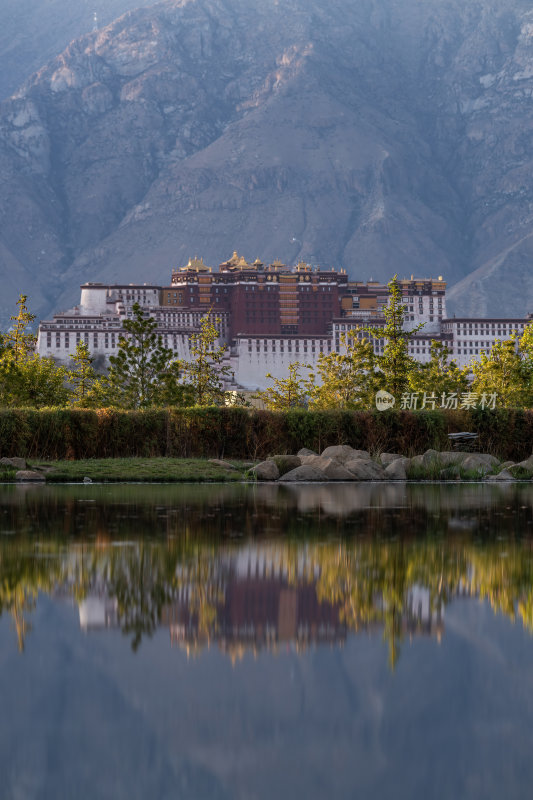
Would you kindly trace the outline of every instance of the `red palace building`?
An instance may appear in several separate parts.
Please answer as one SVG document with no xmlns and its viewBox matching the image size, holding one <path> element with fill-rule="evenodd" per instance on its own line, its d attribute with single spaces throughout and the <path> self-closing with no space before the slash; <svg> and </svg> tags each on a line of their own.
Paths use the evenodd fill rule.
<svg viewBox="0 0 533 800">
<path fill-rule="evenodd" d="M 301 263 L 294 267 L 288 267 L 280 262 L 265 265 L 259 260 L 249 263 L 235 252 L 232 258 L 220 264 L 218 272 L 214 272 L 199 259 L 191 259 L 186 266 L 173 272 L 171 287 L 162 287 L 161 304 L 175 309 L 204 308 L 229 314 L 229 339 L 244 333 L 254 336 L 268 335 L 321 336 L 331 332 L 331 321 L 342 314 L 342 298 L 348 294 L 348 277 L 344 270 L 323 270 Z"/>
</svg>

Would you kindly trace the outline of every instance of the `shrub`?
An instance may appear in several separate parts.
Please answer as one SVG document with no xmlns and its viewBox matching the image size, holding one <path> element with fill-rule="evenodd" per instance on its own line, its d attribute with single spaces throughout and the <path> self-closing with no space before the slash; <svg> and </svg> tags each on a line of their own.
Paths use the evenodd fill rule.
<svg viewBox="0 0 533 800">
<path fill-rule="evenodd" d="M 464 430 L 479 433 L 478 449 L 489 452 L 503 460 L 521 461 L 533 453 L 533 412 L 510 409 L 461 411 L 309 411 L 298 409 L 283 412 L 231 407 L 194 407 L 127 411 L 112 409 L 0 409 L 0 455 L 57 459 L 69 459 L 148 456 L 249 458 L 264 458 L 272 453 L 295 453 L 303 446 L 320 453 L 328 445 L 346 444 L 376 453 L 386 451 L 412 455 L 425 452 L 429 448 L 441 450 L 449 449 L 448 433 Z"/>
</svg>

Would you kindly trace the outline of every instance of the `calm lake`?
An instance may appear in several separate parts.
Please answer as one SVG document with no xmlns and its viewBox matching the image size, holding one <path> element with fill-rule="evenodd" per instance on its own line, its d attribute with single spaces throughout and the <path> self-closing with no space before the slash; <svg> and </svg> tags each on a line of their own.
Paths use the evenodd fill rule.
<svg viewBox="0 0 533 800">
<path fill-rule="evenodd" d="M 259 800 L 314 798 L 529 798 L 533 784 L 533 483 L 507 485 L 468 484 L 206 485 L 134 485 L 0 486 L 0 800 L 126 799 Z"/>
</svg>

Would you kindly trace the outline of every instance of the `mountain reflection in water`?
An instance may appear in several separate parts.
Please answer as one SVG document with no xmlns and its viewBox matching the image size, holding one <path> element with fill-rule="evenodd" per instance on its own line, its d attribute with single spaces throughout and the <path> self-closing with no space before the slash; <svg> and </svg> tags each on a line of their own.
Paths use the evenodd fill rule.
<svg viewBox="0 0 533 800">
<path fill-rule="evenodd" d="M 19 648 L 23 650 L 40 592 L 56 601 L 78 603 L 81 628 L 88 631 L 104 627 L 119 628 L 130 637 L 134 651 L 161 626 L 169 630 L 170 642 L 196 654 L 214 643 L 234 661 L 246 653 L 289 646 L 298 651 L 320 644 L 342 645 L 349 634 L 381 630 L 388 645 L 390 665 L 396 665 L 401 641 L 416 635 L 443 635 L 445 607 L 464 595 L 488 599 L 494 610 L 521 621 L 528 630 L 533 630 L 533 489 L 531 484 L 489 485 L 377 485 L 289 486 L 123 486 L 3 487 L 0 509 L 0 612 L 12 615 Z"/>
</svg>

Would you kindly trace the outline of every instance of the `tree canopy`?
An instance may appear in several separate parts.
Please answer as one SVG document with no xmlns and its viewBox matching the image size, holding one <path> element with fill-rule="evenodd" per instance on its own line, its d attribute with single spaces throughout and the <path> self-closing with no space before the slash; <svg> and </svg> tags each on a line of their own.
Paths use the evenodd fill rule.
<svg viewBox="0 0 533 800">
<path fill-rule="evenodd" d="M 384 312 L 386 325 L 351 329 L 340 336 L 340 349 L 319 353 L 314 369 L 304 363 L 292 362 L 285 377 L 265 376 L 274 384 L 258 395 L 270 410 L 305 409 L 371 409 L 374 405 L 376 393 L 383 388 L 395 396 L 399 408 L 457 408 L 461 398 L 496 398 L 481 407 L 508 407 L 529 408 L 533 407 L 533 324 L 527 325 L 521 337 L 516 333 L 460 370 L 444 341 L 431 341 L 429 362 L 422 363 L 409 355 L 409 342 L 422 326 L 405 329 L 405 313 L 400 284 L 395 276 L 389 284 L 390 298 Z M 188 358 L 177 359 L 173 351 L 164 345 L 155 318 L 137 304 L 133 304 L 133 317 L 122 322 L 124 331 L 106 374 L 99 374 L 94 367 L 94 359 L 86 342 L 78 342 L 69 368 L 59 365 L 52 358 L 39 356 L 35 351 L 35 336 L 30 329 L 35 317 L 28 310 L 25 296 L 21 294 L 10 330 L 0 335 L 0 406 L 41 408 L 45 406 L 110 407 L 132 409 L 169 406 L 222 405 L 227 401 L 227 387 L 233 379 L 225 344 L 220 344 L 217 320 L 209 310 L 203 318 L 198 330 L 190 335 Z M 403 403 L 408 397 L 421 399 L 420 403 Z M 378 348 L 374 348 L 371 338 L 379 340 Z"/>
</svg>

